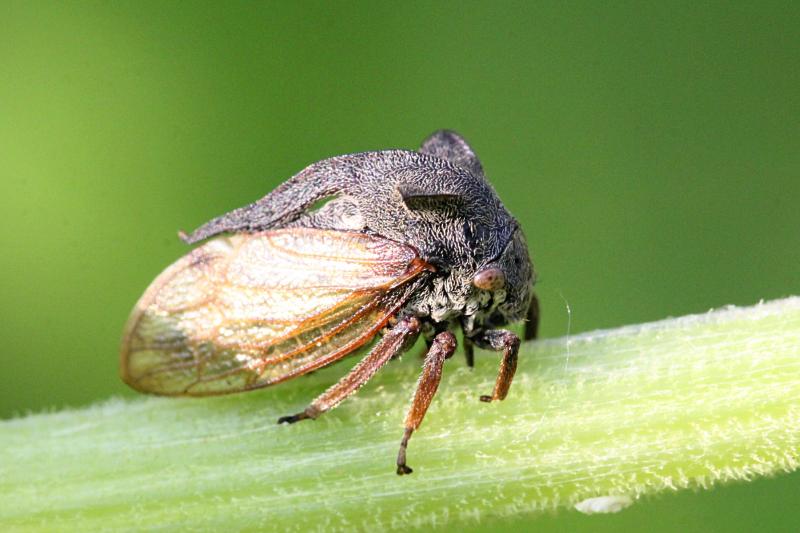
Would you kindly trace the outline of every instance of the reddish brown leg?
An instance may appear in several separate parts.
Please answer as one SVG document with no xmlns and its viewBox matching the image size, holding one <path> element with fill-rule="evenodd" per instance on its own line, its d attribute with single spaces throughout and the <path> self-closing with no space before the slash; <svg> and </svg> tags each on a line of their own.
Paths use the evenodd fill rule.
<svg viewBox="0 0 800 533">
<path fill-rule="evenodd" d="M 496 400 L 503 400 L 506 396 L 510 387 L 516 369 L 518 352 L 520 344 L 520 340 L 518 336 L 512 332 L 505 330 L 491 330 L 482 333 L 472 339 L 479 347 L 503 352 L 503 357 L 492 395 L 484 395 L 480 397 L 480 401 L 489 402 Z"/>
<path fill-rule="evenodd" d="M 534 293 L 528 309 L 525 325 L 524 336 L 524 340 L 532 340 L 537 338 L 540 316 L 540 310 L 538 298 Z"/>
<path fill-rule="evenodd" d="M 407 317 L 399 321 L 391 330 L 386 333 L 378 344 L 342 379 L 319 396 L 302 412 L 289 416 L 280 417 L 277 423 L 292 423 L 309 418 L 313 419 L 336 406 L 366 383 L 376 372 L 394 356 L 409 348 L 415 342 L 420 330 L 420 321 L 414 317 Z"/>
<path fill-rule="evenodd" d="M 452 356 L 456 348 L 456 339 L 452 332 L 446 331 L 440 333 L 436 336 L 424 362 L 423 369 L 413 400 L 405 421 L 405 429 L 398 454 L 397 461 L 397 475 L 412 474 L 412 470 L 406 463 L 406 451 L 409 440 L 413 432 L 419 427 L 438 388 L 441 377 L 444 360 Z"/>
</svg>

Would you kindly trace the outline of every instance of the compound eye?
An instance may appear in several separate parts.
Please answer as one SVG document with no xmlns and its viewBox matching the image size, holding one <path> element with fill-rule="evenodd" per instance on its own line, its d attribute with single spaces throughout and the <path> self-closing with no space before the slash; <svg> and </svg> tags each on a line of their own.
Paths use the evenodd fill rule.
<svg viewBox="0 0 800 533">
<path fill-rule="evenodd" d="M 504 287 L 506 283 L 506 278 L 504 273 L 500 268 L 494 267 L 488 267 L 476 273 L 473 279 L 473 284 L 480 289 L 490 291 L 495 291 Z"/>
</svg>

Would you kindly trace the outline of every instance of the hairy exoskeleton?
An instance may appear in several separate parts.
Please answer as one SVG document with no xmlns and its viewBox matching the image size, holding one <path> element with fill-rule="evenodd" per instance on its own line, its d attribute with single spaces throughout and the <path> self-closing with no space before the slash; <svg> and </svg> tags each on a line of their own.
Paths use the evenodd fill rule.
<svg viewBox="0 0 800 533">
<path fill-rule="evenodd" d="M 502 326 L 525 320 L 525 339 L 535 338 L 538 321 L 538 304 L 532 290 L 535 277 L 523 232 L 486 180 L 481 164 L 465 140 L 452 131 L 437 131 L 424 142 L 419 151 L 389 150 L 338 156 L 312 164 L 259 201 L 212 220 L 189 235 L 182 236 L 187 243 L 195 243 L 220 234 L 253 234 L 264 240 L 296 231 L 308 241 L 355 240 L 366 249 L 391 245 L 393 259 L 408 251 L 403 260 L 407 274 L 391 274 L 396 281 L 382 285 L 378 293 L 380 310 L 370 327 L 358 325 L 365 333 L 330 357 L 319 357 L 301 368 L 247 382 L 238 391 L 268 385 L 306 372 L 350 353 L 385 327 L 381 339 L 351 372 L 313 401 L 303 412 L 278 420 L 290 423 L 317 416 L 333 408 L 364 384 L 386 362 L 411 347 L 421 334 L 428 345 L 421 377 L 409 411 L 397 461 L 397 474 L 411 473 L 406 463 L 406 447 L 411 434 L 418 428 L 439 385 L 444 360 L 452 356 L 457 346 L 452 330 L 461 326 L 468 365 L 473 365 L 473 345 L 503 353 L 493 392 L 479 397 L 486 402 L 505 399 L 514 376 L 520 339 Z M 150 317 L 164 312 L 154 304 L 157 294 L 171 281 L 165 280 L 137 306 L 123 346 L 123 368 L 141 352 L 152 360 L 133 371 L 122 370 L 124 379 L 139 390 L 171 394 L 160 384 L 150 385 L 159 372 L 175 372 L 176 363 L 164 371 L 158 366 L 170 349 L 169 339 L 159 343 L 149 342 L 148 333 L 140 334 Z M 265 367 L 295 356 L 281 352 L 283 359 L 265 355 L 263 359 L 231 349 L 223 352 L 182 322 L 173 328 L 180 332 L 177 351 L 188 345 L 186 366 L 194 362 L 201 377 L 200 361 L 211 361 L 220 354 L 263 376 Z M 176 394 L 228 393 L 236 388 L 230 373 L 225 375 L 226 387 L 204 388 L 212 379 L 219 380 L 221 374 L 199 378 Z M 346 330 L 330 325 L 306 334 L 317 344 L 341 337 Z M 192 260 L 215 264 L 202 253 Z"/>
</svg>

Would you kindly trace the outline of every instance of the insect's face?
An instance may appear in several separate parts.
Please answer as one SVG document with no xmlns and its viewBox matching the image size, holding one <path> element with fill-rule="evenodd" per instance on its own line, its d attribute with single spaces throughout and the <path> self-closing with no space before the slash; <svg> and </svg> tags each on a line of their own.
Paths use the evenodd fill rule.
<svg viewBox="0 0 800 533">
<path fill-rule="evenodd" d="M 535 276 L 530 259 L 526 241 L 521 229 L 517 227 L 499 257 L 478 270 L 473 278 L 472 283 L 477 289 L 491 293 L 496 306 L 484 325 L 494 327 L 519 321 L 525 317 L 532 295 L 532 288 Z"/>
</svg>

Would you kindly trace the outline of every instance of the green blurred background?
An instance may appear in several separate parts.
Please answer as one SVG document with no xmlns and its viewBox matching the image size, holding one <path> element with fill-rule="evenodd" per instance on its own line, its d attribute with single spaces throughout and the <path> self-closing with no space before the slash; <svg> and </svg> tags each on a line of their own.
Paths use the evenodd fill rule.
<svg viewBox="0 0 800 533">
<path fill-rule="evenodd" d="M 800 293 L 800 145 L 800 10 L 795 3 L 575 3 L 227 3 L 167 2 L 93 3 L 1 2 L 0 9 L 0 260 L 0 417 L 86 404 L 115 395 L 133 396 L 117 379 L 117 345 L 128 311 L 155 274 L 186 251 L 175 233 L 257 198 L 311 162 L 340 153 L 395 147 L 413 148 L 435 128 L 454 128 L 470 140 L 501 197 L 527 230 L 539 274 L 544 337 L 567 334 L 569 302 L 572 332 L 622 325 Z M 699 494 L 685 493 L 652 499 L 612 517 L 586 517 L 571 513 L 487 524 L 483 529 L 533 527 L 539 530 L 794 530 L 800 519 L 800 476 L 794 475 Z"/>
</svg>

